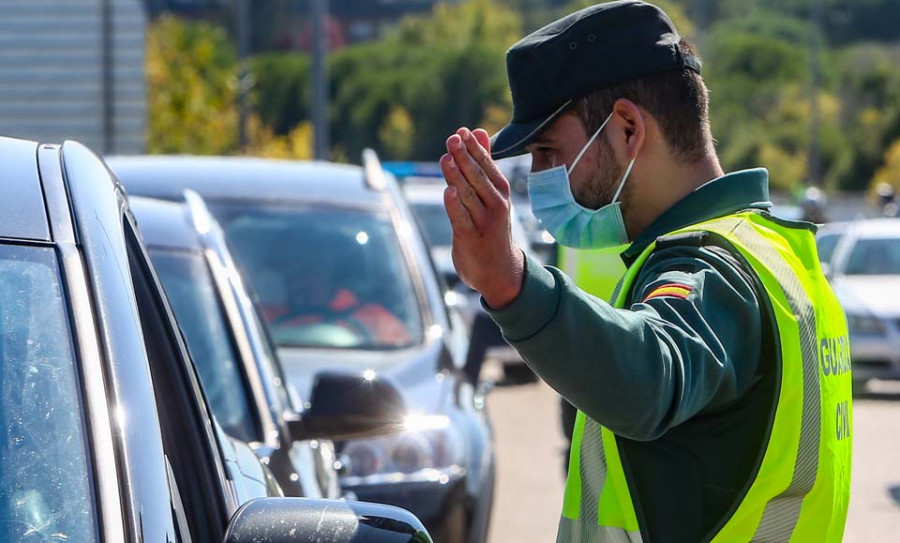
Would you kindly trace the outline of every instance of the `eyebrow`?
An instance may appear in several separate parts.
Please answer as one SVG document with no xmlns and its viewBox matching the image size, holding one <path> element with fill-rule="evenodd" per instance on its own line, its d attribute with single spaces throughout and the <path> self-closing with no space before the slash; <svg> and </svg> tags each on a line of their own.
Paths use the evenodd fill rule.
<svg viewBox="0 0 900 543">
<path fill-rule="evenodd" d="M 554 143 L 555 139 L 546 137 L 542 135 L 534 139 L 527 147 L 537 146 L 542 145 L 550 144 Z"/>
</svg>

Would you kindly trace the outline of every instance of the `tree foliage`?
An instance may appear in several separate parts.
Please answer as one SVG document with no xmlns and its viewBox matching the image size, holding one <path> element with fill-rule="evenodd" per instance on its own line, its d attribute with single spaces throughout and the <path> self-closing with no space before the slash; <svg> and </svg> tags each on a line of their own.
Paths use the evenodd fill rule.
<svg viewBox="0 0 900 543">
<path fill-rule="evenodd" d="M 189 23 L 170 16 L 163 16 L 152 25 L 148 33 L 146 60 L 148 107 L 148 149 L 150 153 L 171 153 L 220 154 L 233 152 L 237 145 L 237 131 L 238 113 L 236 106 L 236 58 L 234 50 L 223 29 L 204 22 Z"/>
<path fill-rule="evenodd" d="M 820 114 L 817 132 L 813 133 L 811 45 L 817 33 L 811 19 L 813 0 L 658 0 L 683 35 L 698 42 L 711 99 L 711 121 L 721 161 L 727 170 L 760 166 L 769 167 L 774 187 L 790 190 L 810 181 L 809 150 L 817 137 L 825 183 L 832 188 L 863 190 L 874 180 L 895 176 L 900 122 L 900 3 L 895 0 L 823 0 L 822 79 L 815 98 Z M 493 133 L 507 123 L 511 115 L 511 99 L 506 78 L 505 51 L 523 35 L 571 11 L 595 3 L 589 0 L 471 0 L 436 4 L 431 13 L 404 19 L 381 39 L 337 50 L 329 57 L 332 159 L 356 161 L 362 148 L 374 147 L 388 160 L 436 160 L 443 151 L 445 138 L 460 126 L 484 126 Z M 164 18 L 155 24 L 148 39 L 148 83 L 150 87 L 150 145 L 152 152 L 237 153 L 236 59 L 226 35 L 213 26 Z M 310 153 L 312 138 L 310 119 L 311 62 L 300 53 L 273 53 L 252 59 L 254 113 L 247 152 L 273 156 L 306 157 Z"/>
<path fill-rule="evenodd" d="M 151 25 L 147 39 L 148 131 L 148 149 L 149 153 L 170 154 L 224 155 L 239 153 L 237 91 L 238 67 L 235 51 L 224 30 L 209 23 L 184 21 L 170 16 L 163 16 Z M 255 104 L 259 113 L 249 116 L 247 153 L 274 158 L 312 158 L 312 126 L 303 120 L 306 112 L 305 84 L 289 78 L 279 77 L 282 72 L 303 72 L 306 68 L 304 58 L 287 57 L 287 63 L 280 59 L 259 58 L 254 64 L 256 74 L 272 95 L 276 94 L 282 99 L 278 102 L 262 101 Z M 282 120 L 282 112 L 291 113 L 295 116 Z"/>
<path fill-rule="evenodd" d="M 310 117 L 311 85 L 311 61 L 306 55 L 292 53 L 270 53 L 253 58 L 250 65 L 255 90 L 254 97 L 255 112 L 260 116 L 261 120 L 277 134 L 284 135 L 291 131 L 294 127 Z"/>
<path fill-rule="evenodd" d="M 884 156 L 884 163 L 877 172 L 873 180 L 873 185 L 877 185 L 881 183 L 885 183 L 890 185 L 894 188 L 895 192 L 900 192 L 900 139 L 897 139 L 888 149 Z"/>
<path fill-rule="evenodd" d="M 498 109 L 506 111 L 508 120 L 511 107 L 505 69 L 505 50 L 521 36 L 521 21 L 515 13 L 500 7 L 490 0 L 471 0 L 465 3 L 449 5 L 438 4 L 430 16 L 408 18 L 391 34 L 380 41 L 347 48 L 335 54 L 330 65 L 332 80 L 331 126 L 334 138 L 352 158 L 365 147 L 374 145 L 388 158 L 434 159 L 441 155 L 444 138 L 462 125 L 477 126 L 489 115 L 496 115 Z M 400 132 L 393 130 L 394 138 L 410 138 L 409 142 L 387 141 L 382 137 L 392 130 L 386 126 L 396 122 L 396 106 L 405 111 L 413 122 L 413 129 Z"/>
</svg>

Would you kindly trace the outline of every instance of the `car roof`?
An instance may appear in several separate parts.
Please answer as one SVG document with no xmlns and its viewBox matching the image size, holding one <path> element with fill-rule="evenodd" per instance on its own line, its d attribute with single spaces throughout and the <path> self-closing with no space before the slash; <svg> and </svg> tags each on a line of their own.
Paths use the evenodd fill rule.
<svg viewBox="0 0 900 543">
<path fill-rule="evenodd" d="M 198 234 L 191 221 L 187 204 L 143 197 L 131 196 L 129 200 L 129 204 L 136 221 L 145 245 L 150 249 L 186 250 L 195 251 L 202 250 L 201 242 Z"/>
<path fill-rule="evenodd" d="M 817 237 L 839 234 L 842 234 L 848 230 L 852 224 L 851 222 L 841 221 L 837 221 L 835 222 L 827 222 L 820 226 L 817 231 Z"/>
<path fill-rule="evenodd" d="M 386 205 L 382 193 L 366 186 L 363 167 L 312 161 L 294 161 L 244 157 L 152 156 L 120 156 L 106 158 L 109 166 L 130 193 L 172 200 L 180 200 L 185 189 L 194 190 L 207 200 L 243 200 L 285 202 L 327 202 L 333 205 L 372 207 Z"/>
<path fill-rule="evenodd" d="M 442 182 L 440 183 L 414 184 L 405 184 L 402 189 L 405 197 L 412 204 L 426 203 L 431 204 L 442 204 L 444 191 L 447 185 Z"/>
<path fill-rule="evenodd" d="M 38 165 L 38 143 L 20 139 L 0 137 L 0 218 L 0 237 L 45 241 L 51 241 L 50 226 L 44 199 Z"/>
<path fill-rule="evenodd" d="M 443 193 L 447 185 L 442 182 L 435 182 L 408 184 L 403 185 L 403 194 L 412 207 L 418 204 L 438 205 L 443 206 Z M 522 221 L 516 213 L 519 205 L 513 204 L 512 212 L 510 215 L 511 220 L 514 224 L 514 236 L 518 237 L 517 242 L 527 245 L 527 234 L 523 229 L 521 233 L 516 231 L 524 226 L 520 226 Z"/>
<path fill-rule="evenodd" d="M 853 235 L 858 238 L 889 238 L 900 237 L 900 219 L 888 218 L 874 219 L 864 220 L 856 222 L 851 225 Z"/>
</svg>

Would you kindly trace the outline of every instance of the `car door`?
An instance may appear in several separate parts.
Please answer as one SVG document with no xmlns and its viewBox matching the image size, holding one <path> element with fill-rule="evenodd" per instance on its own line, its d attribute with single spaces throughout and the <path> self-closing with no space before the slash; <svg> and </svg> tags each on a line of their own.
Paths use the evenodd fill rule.
<svg viewBox="0 0 900 543">
<path fill-rule="evenodd" d="M 156 396 L 164 449 L 172 483 L 180 497 L 187 527 L 193 541 L 220 541 L 223 537 L 227 521 L 242 504 L 255 498 L 282 495 L 267 469 L 262 466 L 245 443 L 227 438 L 212 418 L 193 365 L 170 308 L 147 255 L 137 236 L 131 217 L 125 223 L 125 234 L 129 265 Z"/>
</svg>

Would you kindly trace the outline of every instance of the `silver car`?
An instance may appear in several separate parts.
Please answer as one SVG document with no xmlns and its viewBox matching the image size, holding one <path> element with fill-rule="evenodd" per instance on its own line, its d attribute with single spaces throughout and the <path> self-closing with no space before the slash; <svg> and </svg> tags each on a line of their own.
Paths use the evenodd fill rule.
<svg viewBox="0 0 900 543">
<path fill-rule="evenodd" d="M 823 267 L 844 307 L 848 322 L 851 354 L 855 383 L 862 384 L 870 378 L 900 379 L 900 219 L 876 219 L 849 223 L 829 224 L 822 228 L 816 238 Z"/>
<path fill-rule="evenodd" d="M 433 179 L 423 179 L 412 183 L 408 178 L 403 187 L 403 192 L 429 245 L 431 254 L 436 268 L 450 289 L 444 298 L 462 314 L 471 330 L 471 339 L 466 364 L 466 368 L 481 368 L 483 361 L 489 359 L 503 363 L 505 376 L 529 381 L 534 380 L 534 375 L 515 350 L 506 343 L 500 330 L 482 307 L 479 294 L 460 281 L 452 259 L 452 230 L 443 202 L 443 195 L 446 185 Z M 511 225 L 513 240 L 528 254 L 533 254 L 526 231 L 513 210 L 511 214 Z M 470 375 L 472 381 L 477 381 L 479 375 Z"/>
</svg>

